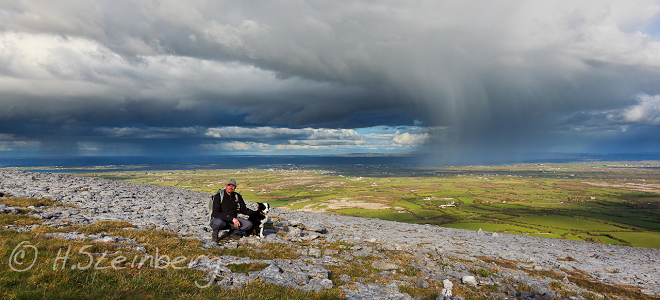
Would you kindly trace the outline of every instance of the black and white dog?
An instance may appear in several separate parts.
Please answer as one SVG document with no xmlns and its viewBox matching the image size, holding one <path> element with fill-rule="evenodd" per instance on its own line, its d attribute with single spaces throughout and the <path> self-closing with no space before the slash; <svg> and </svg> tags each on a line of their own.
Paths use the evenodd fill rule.
<svg viewBox="0 0 660 300">
<path fill-rule="evenodd" d="M 271 206 L 267 203 L 258 203 L 258 209 L 256 213 L 251 215 L 248 220 L 253 224 L 252 228 L 248 233 L 248 235 L 258 235 L 258 238 L 263 238 L 263 232 L 265 224 L 269 221 L 268 214 Z"/>
</svg>

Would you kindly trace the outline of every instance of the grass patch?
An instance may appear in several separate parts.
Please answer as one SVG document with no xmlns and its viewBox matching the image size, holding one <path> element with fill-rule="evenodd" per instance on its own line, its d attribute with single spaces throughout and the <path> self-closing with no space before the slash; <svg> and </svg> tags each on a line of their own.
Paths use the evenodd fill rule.
<svg viewBox="0 0 660 300">
<path fill-rule="evenodd" d="M 477 230 L 481 228 L 484 231 L 498 232 L 519 233 L 533 233 L 538 232 L 538 230 L 530 228 L 520 226 L 505 224 L 479 223 L 453 223 L 451 224 L 443 224 L 443 227 L 455 228 L 464 229 Z"/>
<path fill-rule="evenodd" d="M 396 212 L 375 212 L 371 213 L 366 213 L 358 216 L 362 217 L 375 218 L 395 221 L 402 222 L 414 222 L 418 220 L 415 216 L 408 212 L 404 212 L 400 213 Z"/>
<path fill-rule="evenodd" d="M 445 213 L 441 211 L 433 209 L 427 209 L 423 210 L 418 210 L 412 211 L 413 214 L 421 218 L 427 219 L 428 218 L 434 218 L 441 217 L 445 215 Z"/>
<path fill-rule="evenodd" d="M 561 238 L 561 235 L 553 234 L 541 233 L 537 233 L 539 234 L 526 234 L 524 235 L 530 236 L 546 238 Z"/>
<path fill-rule="evenodd" d="M 393 206 L 397 206 L 404 207 L 410 210 L 413 210 L 419 209 L 423 208 L 419 205 L 408 201 L 402 200 L 392 204 Z"/>
<path fill-rule="evenodd" d="M 603 223 L 597 220 L 593 220 L 582 216 L 563 216 L 555 215 L 553 216 L 543 216 L 523 217 L 512 219 L 512 221 L 529 224 L 573 230 L 583 230 L 588 229 L 591 231 L 610 231 L 621 230 L 621 227 L 618 227 Z"/>
<path fill-rule="evenodd" d="M 477 270 L 470 270 L 469 272 L 475 275 L 477 275 L 483 277 L 487 277 L 493 275 L 494 273 L 490 271 L 483 268 L 481 268 Z"/>
<path fill-rule="evenodd" d="M 64 206 L 60 203 L 47 198 L 34 198 L 12 197 L 0 197 L 0 204 L 4 204 L 8 206 L 19 207 L 27 207 L 32 206 L 36 207 L 43 206 Z"/>
<path fill-rule="evenodd" d="M 0 225 L 15 225 L 19 226 L 36 225 L 42 223 L 42 219 L 36 217 L 24 215 L 14 215 L 0 214 Z"/>
<path fill-rule="evenodd" d="M 362 277 L 368 277 L 369 274 L 374 274 L 380 271 L 371 266 L 371 264 L 374 259 L 372 256 L 361 257 L 363 263 L 353 263 L 345 265 L 331 266 L 326 266 L 327 269 L 331 271 L 330 278 L 335 286 L 342 285 L 345 283 L 338 281 L 339 276 L 345 274 L 349 276 L 353 280 Z"/>
<path fill-rule="evenodd" d="M 560 261 L 577 261 L 577 260 L 569 256 L 566 256 L 568 257 L 557 259 Z"/>
<path fill-rule="evenodd" d="M 419 269 L 409 265 L 402 267 L 401 272 L 402 275 L 414 277 L 419 275 L 420 274 L 420 270 Z"/>
<path fill-rule="evenodd" d="M 122 221 L 100 221 L 94 224 L 78 229 L 79 233 L 80 232 L 88 234 L 95 234 L 105 232 L 105 233 L 112 232 L 116 232 L 124 228 L 130 227 L 134 227 L 134 225 L 130 223 Z"/>
<path fill-rule="evenodd" d="M 607 234 L 614 237 L 618 240 L 622 240 L 630 243 L 635 246 L 639 247 L 652 248 L 660 248 L 660 232 L 645 231 L 643 232 L 611 232 Z"/>
</svg>

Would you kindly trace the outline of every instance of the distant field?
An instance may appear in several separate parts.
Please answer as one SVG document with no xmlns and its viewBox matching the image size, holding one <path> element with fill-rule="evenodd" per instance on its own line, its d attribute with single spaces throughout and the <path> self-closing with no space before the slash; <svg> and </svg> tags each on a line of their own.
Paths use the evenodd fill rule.
<svg viewBox="0 0 660 300">
<path fill-rule="evenodd" d="M 227 178 L 236 178 L 239 184 L 238 191 L 249 201 L 266 202 L 279 207 L 416 223 L 426 223 L 449 227 L 501 232 L 643 247 L 660 248 L 660 162 L 599 162 L 593 163 L 550 164 L 526 164 L 506 166 L 483 166 L 440 168 L 409 168 L 403 169 L 357 165 L 346 168 L 319 170 L 311 167 L 231 170 L 133 171 L 86 173 L 78 175 L 99 177 L 202 191 L 213 193 L 223 186 L 221 182 Z"/>
</svg>

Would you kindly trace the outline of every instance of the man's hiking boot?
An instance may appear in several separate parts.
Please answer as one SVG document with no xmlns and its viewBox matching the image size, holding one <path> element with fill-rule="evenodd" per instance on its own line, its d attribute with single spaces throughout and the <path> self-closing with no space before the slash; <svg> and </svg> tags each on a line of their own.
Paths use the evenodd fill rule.
<svg viewBox="0 0 660 300">
<path fill-rule="evenodd" d="M 231 229 L 218 238 L 216 242 L 221 242 L 231 240 L 237 240 L 238 238 L 238 237 L 237 233 L 234 232 L 236 231 Z"/>
<path fill-rule="evenodd" d="M 221 238 L 222 240 L 226 239 L 233 240 L 239 240 L 241 237 L 238 231 L 234 229 L 230 229 L 230 231 L 229 229 L 226 235 L 225 235 Z"/>
</svg>

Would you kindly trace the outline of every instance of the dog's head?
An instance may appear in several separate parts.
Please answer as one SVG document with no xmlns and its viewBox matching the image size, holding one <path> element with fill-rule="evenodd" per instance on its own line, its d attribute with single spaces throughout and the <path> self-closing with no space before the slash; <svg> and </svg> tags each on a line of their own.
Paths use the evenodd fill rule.
<svg viewBox="0 0 660 300">
<path fill-rule="evenodd" d="M 267 203 L 258 203 L 258 211 L 263 212 L 265 214 L 267 214 L 268 213 L 270 209 L 270 205 Z"/>
</svg>

